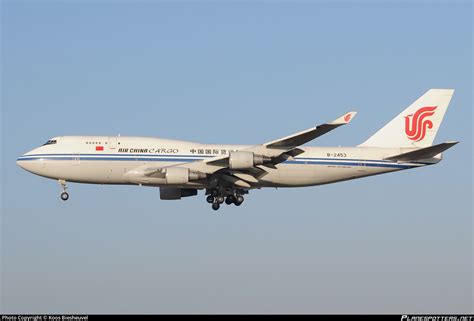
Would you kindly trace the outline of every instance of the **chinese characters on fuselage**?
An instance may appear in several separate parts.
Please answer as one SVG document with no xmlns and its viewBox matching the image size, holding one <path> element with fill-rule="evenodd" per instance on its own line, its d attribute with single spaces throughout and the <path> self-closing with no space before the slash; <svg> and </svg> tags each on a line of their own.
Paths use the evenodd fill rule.
<svg viewBox="0 0 474 321">
<path fill-rule="evenodd" d="M 119 148 L 118 151 L 119 153 L 150 154 L 180 154 L 180 150 L 177 148 Z M 193 148 L 189 150 L 189 154 L 196 155 L 215 155 L 213 156 L 221 155 L 225 155 L 238 150 L 216 149 L 200 149 L 202 148 L 195 149 Z"/>
</svg>

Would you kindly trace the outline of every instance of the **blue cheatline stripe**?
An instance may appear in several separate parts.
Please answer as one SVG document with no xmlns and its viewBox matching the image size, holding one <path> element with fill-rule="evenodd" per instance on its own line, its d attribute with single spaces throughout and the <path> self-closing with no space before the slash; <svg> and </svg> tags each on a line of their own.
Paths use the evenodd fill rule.
<svg viewBox="0 0 474 321">
<path fill-rule="evenodd" d="M 225 155 L 178 155 L 158 154 L 154 155 L 144 154 L 86 154 L 78 153 L 77 155 L 82 158 L 83 157 L 119 157 L 138 158 L 136 157 L 155 158 L 157 157 L 162 158 L 164 157 L 173 158 L 181 157 L 186 158 L 201 159 L 222 156 L 227 156 Z M 296 157 L 295 159 L 303 161 L 324 160 L 358 161 L 362 161 L 360 159 L 338 158 L 329 158 L 307 157 Z M 66 153 L 68 154 L 33 154 L 22 156 L 19 158 L 30 157 L 42 157 L 42 158 L 50 156 L 58 157 L 61 156 L 69 157 L 73 157 L 75 154 Z M 368 162 L 380 162 L 393 163 L 392 161 L 386 160 L 362 160 Z"/>
<path fill-rule="evenodd" d="M 17 160 L 40 159 L 56 159 L 65 160 L 61 158 L 71 158 L 90 159 L 97 160 L 98 157 L 102 160 L 114 158 L 135 160 L 139 158 L 140 160 L 144 159 L 161 158 L 171 158 L 183 160 L 201 160 L 207 158 L 217 157 L 220 155 L 176 155 L 158 154 L 154 155 L 144 154 L 82 154 L 73 154 L 69 153 L 67 154 L 33 154 L 21 156 Z M 296 157 L 295 160 L 300 161 L 349 161 L 362 162 L 393 163 L 393 161 L 385 160 L 347 159 L 349 158 L 329 158 L 307 157 Z M 224 154 L 219 156 L 225 156 Z"/>
<path fill-rule="evenodd" d="M 201 160 L 202 159 L 198 159 L 192 158 L 194 159 L 178 158 L 147 158 L 125 157 L 34 157 L 36 158 L 18 159 L 18 161 L 22 161 L 45 160 L 64 160 L 97 161 L 145 161 L 166 162 L 189 162 Z"/>
<path fill-rule="evenodd" d="M 346 165 L 347 166 L 376 167 L 393 168 L 406 169 L 415 167 L 419 167 L 418 166 L 410 165 L 405 165 L 393 163 L 385 163 L 381 164 L 373 163 L 367 163 L 362 161 L 360 162 L 350 162 L 328 161 L 287 161 L 283 163 L 286 164 L 295 164 L 328 165 L 335 165 L 342 166 Z"/>
<path fill-rule="evenodd" d="M 55 160 L 68 161 L 72 160 L 93 161 L 139 161 L 162 162 L 191 162 L 201 160 L 211 156 L 206 156 L 202 155 L 196 156 L 182 155 L 184 156 L 170 155 L 152 155 L 134 154 L 130 155 L 118 154 L 82 154 L 78 155 L 70 154 L 37 154 L 22 156 L 16 160 L 21 161 L 48 160 Z M 323 165 L 355 166 L 378 167 L 405 169 L 416 167 L 420 165 L 427 165 L 426 163 L 418 164 L 401 164 L 383 160 L 365 160 L 347 159 L 325 158 L 296 158 L 295 160 L 283 162 L 286 164 L 300 164 Z"/>
<path fill-rule="evenodd" d="M 74 154 L 68 153 L 66 154 L 33 154 L 25 155 L 20 157 L 35 157 L 58 156 L 69 156 L 79 155 L 80 157 L 85 156 L 111 156 L 115 157 L 115 156 L 138 157 L 144 157 L 142 156 L 151 157 L 188 157 L 186 158 L 195 157 L 201 159 L 206 158 L 210 158 L 220 156 L 226 156 L 224 155 L 179 155 L 171 154 L 173 155 L 163 154 L 154 154 L 156 155 L 150 154 L 105 154 L 107 153 L 101 154 L 98 153 L 94 154 L 84 154 L 80 153 Z"/>
<path fill-rule="evenodd" d="M 392 161 L 386 160 L 365 160 L 359 159 L 341 158 L 310 158 L 300 157 L 296 157 L 296 159 L 301 160 L 336 160 L 353 161 L 360 162 L 358 161 L 371 162 L 382 162 L 393 163 Z"/>
</svg>

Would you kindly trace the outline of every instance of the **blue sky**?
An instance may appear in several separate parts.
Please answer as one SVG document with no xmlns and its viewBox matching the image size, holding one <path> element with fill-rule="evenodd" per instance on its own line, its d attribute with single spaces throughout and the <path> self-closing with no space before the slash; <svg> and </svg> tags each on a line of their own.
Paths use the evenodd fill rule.
<svg viewBox="0 0 474 321">
<path fill-rule="evenodd" d="M 157 2 L 57 2 L 1 1 L 1 116 L 2 122 L 1 311 L 11 313 L 240 313 L 290 312 L 313 313 L 427 313 L 472 312 L 472 4 L 468 1 L 406 2 Z M 70 201 L 60 202 L 58 183 L 26 173 L 15 165 L 15 158 L 56 135 L 122 135 L 153 136 L 213 143 L 259 144 L 330 120 L 348 110 L 360 111 L 354 122 L 309 144 L 325 146 L 353 146 L 363 141 L 429 88 L 454 88 L 456 92 L 436 141 L 460 140 L 439 165 L 325 186 L 297 189 L 270 189 L 252 192 L 241 207 L 228 207 L 215 214 L 201 196 L 177 202 L 160 201 L 157 188 L 70 184 Z"/>
</svg>

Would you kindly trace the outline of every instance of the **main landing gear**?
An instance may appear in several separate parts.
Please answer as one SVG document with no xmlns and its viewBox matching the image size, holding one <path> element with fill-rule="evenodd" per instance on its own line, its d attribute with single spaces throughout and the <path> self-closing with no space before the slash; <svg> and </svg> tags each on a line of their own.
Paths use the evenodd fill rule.
<svg viewBox="0 0 474 321">
<path fill-rule="evenodd" d="M 64 180 L 60 180 L 58 181 L 61 186 L 62 190 L 62 194 L 61 192 L 60 196 L 63 201 L 67 201 L 69 198 L 69 193 L 68 195 L 67 190 L 66 181 Z"/>
<path fill-rule="evenodd" d="M 212 209 L 216 211 L 219 209 L 221 204 L 225 202 L 228 205 L 235 204 L 233 205 L 239 206 L 243 203 L 244 199 L 240 192 L 232 191 L 229 193 L 225 193 L 224 191 L 220 191 L 217 189 L 213 189 L 210 191 L 210 195 L 206 196 L 206 201 L 211 204 L 212 204 Z"/>
</svg>

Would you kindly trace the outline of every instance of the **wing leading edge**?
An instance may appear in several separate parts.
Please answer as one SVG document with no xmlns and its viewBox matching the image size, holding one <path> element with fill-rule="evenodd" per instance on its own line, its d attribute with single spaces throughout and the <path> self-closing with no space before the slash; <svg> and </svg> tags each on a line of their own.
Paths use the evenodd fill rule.
<svg viewBox="0 0 474 321">
<path fill-rule="evenodd" d="M 298 147 L 341 126 L 348 124 L 357 113 L 351 111 L 332 121 L 267 143 L 246 148 L 226 155 L 200 160 L 178 164 L 168 167 L 148 167 L 136 168 L 126 174 L 134 181 L 144 183 L 154 180 L 161 179 L 167 182 L 182 183 L 189 181 L 204 181 L 208 179 L 211 185 L 221 182 L 234 187 L 249 189 L 255 184 L 273 168 L 278 164 L 291 159 L 304 152 Z"/>
<path fill-rule="evenodd" d="M 271 162 L 264 165 L 270 167 L 275 164 L 279 163 L 303 153 L 303 151 L 297 147 L 325 134 L 334 129 L 347 124 L 354 118 L 357 112 L 351 111 L 334 120 L 300 132 L 260 145 L 253 146 L 249 148 L 241 150 L 243 152 L 251 152 L 257 155 L 260 155 L 266 158 L 270 158 Z M 210 174 L 222 169 L 229 167 L 229 155 L 225 156 L 220 156 L 210 159 L 177 165 L 178 166 L 184 166 L 188 168 Z"/>
<path fill-rule="evenodd" d="M 358 112 L 353 111 L 347 113 L 344 115 L 331 122 L 323 124 L 289 136 L 276 140 L 263 144 L 266 148 L 289 149 L 302 145 L 314 139 L 327 133 L 340 126 L 348 124 Z"/>
<path fill-rule="evenodd" d="M 252 184 L 257 183 L 258 179 L 266 175 L 269 168 L 276 168 L 275 165 L 295 157 L 305 151 L 297 147 L 325 134 L 334 129 L 349 123 L 357 113 L 353 111 L 347 113 L 331 122 L 325 123 L 309 129 L 260 145 L 253 146 L 224 156 L 218 156 L 213 158 L 183 163 L 172 166 L 169 168 L 177 168 L 188 169 L 190 173 L 199 174 L 197 179 L 201 179 L 201 175 L 206 176 L 205 174 L 210 175 L 210 182 L 221 180 L 232 186 L 248 189 L 252 188 Z M 144 177 L 166 177 L 166 169 L 155 167 L 148 167 L 141 169 L 135 169 L 131 175 L 138 175 Z M 231 166 L 231 158 L 239 154 L 247 156 L 251 155 L 256 159 L 260 159 L 260 162 L 254 162 L 247 168 L 236 168 Z"/>
</svg>

